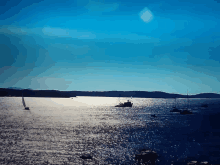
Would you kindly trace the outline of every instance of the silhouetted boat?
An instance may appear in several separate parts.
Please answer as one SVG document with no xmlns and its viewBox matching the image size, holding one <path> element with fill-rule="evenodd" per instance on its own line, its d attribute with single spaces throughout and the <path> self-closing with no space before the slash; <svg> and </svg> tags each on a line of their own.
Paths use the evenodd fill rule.
<svg viewBox="0 0 220 165">
<path fill-rule="evenodd" d="M 208 104 L 202 104 L 201 107 L 207 108 L 208 106 Z"/>
<path fill-rule="evenodd" d="M 28 106 L 27 108 L 26 106 L 23 95 L 22 93 L 22 102 L 25 109 L 26 110 L 30 110 Z"/>
<path fill-rule="evenodd" d="M 172 110 L 169 111 L 172 112 L 181 112 L 181 110 L 179 110 L 176 106 L 176 97 L 175 99 L 175 105 Z"/>
<path fill-rule="evenodd" d="M 180 110 L 175 107 L 174 106 L 172 110 L 169 111 L 172 112 L 181 112 L 181 110 Z"/>
<path fill-rule="evenodd" d="M 179 113 L 182 114 L 192 114 L 192 112 L 188 110 L 183 110 Z"/>
<path fill-rule="evenodd" d="M 188 89 L 187 91 L 187 108 L 186 109 L 181 111 L 180 114 L 184 114 L 182 115 L 189 114 L 193 114 L 192 111 L 189 110 L 189 102 L 188 93 Z"/>
<path fill-rule="evenodd" d="M 133 103 L 131 103 L 128 99 L 127 102 L 121 103 L 120 104 L 115 106 L 116 107 L 132 107 Z"/>
</svg>

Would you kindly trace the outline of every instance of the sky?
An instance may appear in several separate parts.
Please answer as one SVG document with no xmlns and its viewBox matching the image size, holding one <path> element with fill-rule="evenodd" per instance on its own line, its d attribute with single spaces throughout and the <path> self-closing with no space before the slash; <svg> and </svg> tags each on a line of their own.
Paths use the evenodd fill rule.
<svg viewBox="0 0 220 165">
<path fill-rule="evenodd" d="M 160 91 L 172 93 L 186 94 L 188 89 L 189 94 L 212 92 L 219 93 L 220 87 L 220 0 L 168 0 L 164 1 L 158 0 L 69 0 L 65 1 L 61 0 L 0 0 L 0 53 L 1 57 L 0 64 L 0 88 L 6 88 L 11 87 L 28 88 L 42 90 L 54 90 L 71 91 L 75 90 L 84 91 Z"/>
</svg>

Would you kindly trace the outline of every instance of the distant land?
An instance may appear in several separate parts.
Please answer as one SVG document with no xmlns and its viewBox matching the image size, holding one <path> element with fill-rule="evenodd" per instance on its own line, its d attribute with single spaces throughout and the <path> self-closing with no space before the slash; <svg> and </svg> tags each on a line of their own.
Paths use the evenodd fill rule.
<svg viewBox="0 0 220 165">
<path fill-rule="evenodd" d="M 3 96 L 10 97 L 21 97 L 23 95 L 25 97 L 56 97 L 63 98 L 76 97 L 76 96 L 75 92 L 67 91 L 50 90 L 35 90 L 29 89 L 13 88 L 0 88 L 0 97 L 5 97 Z"/>
<path fill-rule="evenodd" d="M 24 98 L 25 97 L 53 97 L 66 98 L 80 96 L 92 96 L 111 97 L 128 97 L 147 98 L 187 98 L 187 95 L 176 94 L 172 93 L 167 93 L 159 91 L 147 92 L 149 91 L 68 91 L 48 90 L 39 90 L 25 89 L 10 87 L 12 88 L 0 88 L 0 97 L 21 97 L 23 93 Z M 199 93 L 201 94 L 192 95 L 188 95 L 189 98 L 220 98 L 220 94 L 214 93 Z"/>
</svg>

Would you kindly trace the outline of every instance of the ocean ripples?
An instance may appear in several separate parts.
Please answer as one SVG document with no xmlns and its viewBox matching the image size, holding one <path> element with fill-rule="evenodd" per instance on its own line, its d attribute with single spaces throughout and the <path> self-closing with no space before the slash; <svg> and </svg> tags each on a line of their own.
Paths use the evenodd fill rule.
<svg viewBox="0 0 220 165">
<path fill-rule="evenodd" d="M 135 98 L 131 99 L 135 106 L 125 108 L 119 107 L 117 108 L 109 103 L 98 105 L 98 98 L 92 98 L 97 103 L 94 105 L 86 105 L 86 101 L 83 97 L 78 100 L 83 101 L 82 107 L 78 106 L 74 106 L 74 99 L 60 99 L 58 98 L 50 100 L 42 98 L 25 98 L 26 104 L 30 107 L 31 111 L 24 111 L 21 102 L 21 98 L 0 98 L 0 150 L 1 154 L 0 159 L 1 164 L 74 164 L 78 165 L 83 164 L 135 164 L 134 155 L 138 153 L 142 149 L 151 149 L 157 152 L 159 156 L 157 164 L 171 164 L 171 162 L 180 162 L 189 157 L 193 157 L 198 160 L 211 154 L 213 158 L 207 158 L 207 161 L 220 162 L 217 156 L 220 152 L 218 146 L 220 146 L 219 140 L 219 127 L 214 125 L 209 119 L 216 120 L 215 115 L 210 115 L 217 111 L 213 109 L 202 109 L 201 104 L 210 102 L 215 103 L 219 100 L 202 99 L 204 100 L 194 99 L 190 100 L 190 107 L 194 114 L 192 115 L 181 115 L 178 113 L 171 113 L 170 110 L 174 105 L 174 99 L 155 99 Z M 186 99 L 177 99 L 177 104 L 178 108 L 183 109 L 186 105 Z M 79 157 L 85 154 L 91 155 L 93 159 L 84 160 Z M 113 97 L 110 102 L 114 102 Z M 105 98 L 101 100 L 109 100 Z M 40 102 L 44 104 L 36 104 Z"/>
</svg>

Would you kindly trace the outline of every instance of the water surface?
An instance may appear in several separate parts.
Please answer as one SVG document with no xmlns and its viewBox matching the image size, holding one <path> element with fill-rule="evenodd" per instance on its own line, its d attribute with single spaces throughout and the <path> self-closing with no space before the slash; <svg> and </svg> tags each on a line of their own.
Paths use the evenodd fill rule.
<svg viewBox="0 0 220 165">
<path fill-rule="evenodd" d="M 30 107 L 30 111 L 24 110 L 20 97 L 0 97 L 0 160 L 1 164 L 71 164 L 135 164 L 134 155 L 138 153 L 141 149 L 147 148 L 155 150 L 160 155 L 157 164 L 175 164 L 175 162 L 183 162 L 190 159 L 205 160 L 215 164 L 220 164 L 220 123 L 218 120 L 220 116 L 219 103 L 219 99 L 190 99 L 188 106 L 186 99 L 177 99 L 177 105 L 180 109 L 189 106 L 193 112 L 193 115 L 181 115 L 178 113 L 171 113 L 170 111 L 174 105 L 174 99 L 132 98 L 133 107 L 113 107 L 120 102 L 118 98 L 104 97 L 87 97 L 65 98 L 25 98 L 26 104 Z M 87 153 L 93 156 L 93 160 L 82 160 L 80 156 Z M 202 103 L 206 103 L 210 106 L 206 108 L 200 107 Z M 121 103 L 131 98 L 120 98 Z M 157 117 L 151 117 L 151 114 L 156 114 Z"/>
</svg>

